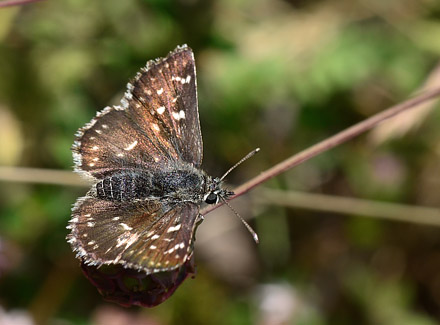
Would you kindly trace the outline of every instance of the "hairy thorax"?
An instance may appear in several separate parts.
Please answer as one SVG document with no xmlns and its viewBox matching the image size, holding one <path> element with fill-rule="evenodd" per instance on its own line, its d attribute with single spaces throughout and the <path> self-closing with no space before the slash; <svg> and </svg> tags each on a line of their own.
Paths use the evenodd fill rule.
<svg viewBox="0 0 440 325">
<path fill-rule="evenodd" d="M 115 201 L 126 201 L 150 199 L 158 199 L 172 201 L 190 201 L 196 203 L 200 203 L 206 190 L 206 184 L 209 183 L 209 178 L 204 172 L 193 169 L 184 169 L 182 170 L 172 170 L 168 172 L 160 171 L 154 172 L 142 170 L 122 171 L 108 176 L 96 183 L 93 189 L 97 197 L 104 200 Z"/>
</svg>

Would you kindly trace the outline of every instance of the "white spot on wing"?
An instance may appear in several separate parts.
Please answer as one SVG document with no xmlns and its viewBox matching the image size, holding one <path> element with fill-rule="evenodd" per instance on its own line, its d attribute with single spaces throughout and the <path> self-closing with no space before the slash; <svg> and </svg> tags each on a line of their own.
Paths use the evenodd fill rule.
<svg viewBox="0 0 440 325">
<path fill-rule="evenodd" d="M 94 146 L 93 145 L 92 150 L 97 150 L 100 148 L 98 146 Z"/>
<path fill-rule="evenodd" d="M 180 116 L 179 113 L 176 112 L 172 112 L 172 115 L 175 120 L 180 120 Z"/>
<path fill-rule="evenodd" d="M 160 88 L 157 92 L 158 95 L 161 95 L 163 93 L 164 89 L 162 88 Z"/>
<path fill-rule="evenodd" d="M 178 226 L 168 228 L 167 233 L 177 231 L 181 228 L 181 224 L 176 225 Z"/>
<path fill-rule="evenodd" d="M 129 239 L 127 241 L 125 249 L 126 249 L 130 246 L 138 239 L 139 235 L 140 234 L 134 233 L 136 234 L 131 234 Z"/>
<path fill-rule="evenodd" d="M 151 239 L 154 240 L 159 238 L 160 236 L 156 234 L 157 235 L 152 236 Z"/>
<path fill-rule="evenodd" d="M 117 238 L 117 243 L 116 247 L 119 247 L 125 244 L 126 245 L 125 249 L 126 249 L 130 246 L 139 238 L 139 234 L 136 233 L 132 234 L 129 232 L 125 232 Z"/>
<path fill-rule="evenodd" d="M 124 244 L 127 240 L 126 236 L 124 235 L 126 234 L 123 234 L 117 238 L 117 243 L 116 247 L 119 247 Z"/>
<path fill-rule="evenodd" d="M 118 224 L 124 228 L 124 230 L 132 230 L 133 228 L 124 223 L 123 223 Z"/>
<path fill-rule="evenodd" d="M 160 115 L 164 113 L 165 109 L 165 107 L 163 106 L 159 107 L 157 110 L 158 114 L 160 114 Z"/>
<path fill-rule="evenodd" d="M 152 250 L 156 249 L 158 247 L 154 245 L 151 245 L 150 248 Z"/>
<path fill-rule="evenodd" d="M 186 115 L 185 117 L 185 112 L 182 110 L 178 111 L 180 112 L 172 112 L 172 114 L 173 118 L 177 120 L 184 119 L 185 119 Z"/>
<path fill-rule="evenodd" d="M 124 150 L 129 151 L 133 149 L 138 143 L 138 142 L 136 139 L 134 142 L 129 145 L 125 148 L 124 149 Z"/>
</svg>

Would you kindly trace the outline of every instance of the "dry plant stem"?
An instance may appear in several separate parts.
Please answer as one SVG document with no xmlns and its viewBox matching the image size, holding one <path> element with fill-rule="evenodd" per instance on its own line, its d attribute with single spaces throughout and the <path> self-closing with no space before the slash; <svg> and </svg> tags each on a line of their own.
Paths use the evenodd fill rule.
<svg viewBox="0 0 440 325">
<path fill-rule="evenodd" d="M 37 168 L 33 168 L 0 166 L 0 181 L 18 182 L 27 183 L 34 183 L 62 185 L 81 186 L 89 186 L 88 183 L 72 172 L 58 170 L 54 170 Z"/>
<path fill-rule="evenodd" d="M 43 1 L 41 0 L 11 0 L 9 1 L 0 1 L 0 8 L 2 7 L 17 6 L 31 3 L 36 2 Z"/>
<path fill-rule="evenodd" d="M 371 117 L 342 131 L 327 139 L 318 143 L 307 149 L 285 160 L 262 173 L 234 190 L 235 194 L 230 198 L 231 200 L 242 195 L 262 183 L 267 181 L 292 168 L 316 156 L 321 153 L 333 148 L 373 128 L 385 120 L 390 118 L 402 112 L 415 107 L 422 103 L 432 100 L 440 95 L 440 89 L 428 91 L 416 97 L 394 106 Z M 221 202 L 213 206 L 208 206 L 201 210 L 201 214 L 205 215 L 224 204 Z"/>
<path fill-rule="evenodd" d="M 362 199 L 346 197 L 340 197 L 328 195 L 307 193 L 290 191 L 284 191 L 259 187 L 251 197 L 256 203 L 264 205 L 272 205 L 290 207 L 297 209 L 303 209 L 317 211 L 330 212 L 338 214 L 346 214 L 352 216 L 357 216 L 370 217 L 402 222 L 408 222 L 433 226 L 440 226 L 440 210 L 436 208 L 423 207 L 404 204 L 374 201 Z"/>
</svg>

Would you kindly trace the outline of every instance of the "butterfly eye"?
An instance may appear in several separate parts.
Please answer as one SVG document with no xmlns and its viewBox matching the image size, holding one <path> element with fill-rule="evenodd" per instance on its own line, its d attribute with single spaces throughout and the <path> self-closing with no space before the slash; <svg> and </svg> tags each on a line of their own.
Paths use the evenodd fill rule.
<svg viewBox="0 0 440 325">
<path fill-rule="evenodd" d="M 209 204 L 214 204 L 218 202 L 218 195 L 213 192 L 212 192 L 205 198 L 205 202 Z"/>
</svg>

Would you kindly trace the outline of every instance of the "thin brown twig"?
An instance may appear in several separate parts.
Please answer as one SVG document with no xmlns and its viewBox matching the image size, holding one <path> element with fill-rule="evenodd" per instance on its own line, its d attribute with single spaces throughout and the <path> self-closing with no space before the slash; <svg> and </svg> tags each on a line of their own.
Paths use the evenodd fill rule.
<svg viewBox="0 0 440 325">
<path fill-rule="evenodd" d="M 25 183 L 35 183 L 50 184 L 59 185 L 82 186 L 87 186 L 88 183 L 75 174 L 71 171 L 54 170 L 38 168 L 35 168 L 0 166 L 0 181 L 14 182 Z"/>
<path fill-rule="evenodd" d="M 429 91 L 424 93 L 397 105 L 391 107 L 377 114 L 338 133 L 333 136 L 310 147 L 296 154 L 272 167 L 234 190 L 235 194 L 230 198 L 231 200 L 246 193 L 260 184 L 267 181 L 292 168 L 316 156 L 321 153 L 331 149 L 371 129 L 386 120 L 406 110 L 416 107 L 422 103 L 432 100 L 440 95 L 440 89 Z M 205 207 L 201 212 L 203 216 L 224 204 L 221 202 L 217 204 Z"/>
<path fill-rule="evenodd" d="M 385 219 L 394 221 L 405 222 L 435 226 L 440 226 L 440 209 L 436 208 L 410 205 L 397 203 L 384 202 L 348 197 L 341 197 L 330 195 L 278 190 L 266 188 L 259 188 L 252 196 L 252 200 L 259 204 L 291 207 L 297 209 L 303 209 L 349 215 Z"/>
<path fill-rule="evenodd" d="M 3 7 L 17 6 L 22 5 L 29 4 L 35 2 L 44 1 L 42 0 L 9 0 L 5 1 L 0 1 L 0 8 Z"/>
</svg>

